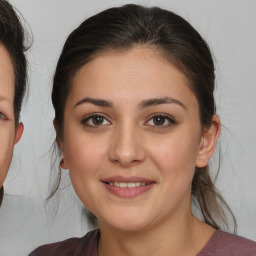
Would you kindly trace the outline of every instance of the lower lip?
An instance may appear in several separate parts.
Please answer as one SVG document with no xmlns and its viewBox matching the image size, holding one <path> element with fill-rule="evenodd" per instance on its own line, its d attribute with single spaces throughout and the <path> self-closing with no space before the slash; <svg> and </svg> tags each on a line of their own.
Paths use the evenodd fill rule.
<svg viewBox="0 0 256 256">
<path fill-rule="evenodd" d="M 116 196 L 124 198 L 133 198 L 138 196 L 146 192 L 151 189 L 154 185 L 155 183 L 150 184 L 143 186 L 139 186 L 131 188 L 125 187 L 127 188 L 123 188 L 112 185 L 106 184 L 108 183 L 103 183 L 108 191 L 110 192 Z"/>
</svg>

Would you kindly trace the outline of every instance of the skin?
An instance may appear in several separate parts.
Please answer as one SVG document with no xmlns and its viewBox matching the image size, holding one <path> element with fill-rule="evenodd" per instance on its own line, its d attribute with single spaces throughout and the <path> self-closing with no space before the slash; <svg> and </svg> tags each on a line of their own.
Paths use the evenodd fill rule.
<svg viewBox="0 0 256 256">
<path fill-rule="evenodd" d="M 65 106 L 63 136 L 60 143 L 64 160 L 62 167 L 70 169 L 70 176 L 77 194 L 86 207 L 97 216 L 101 232 L 98 250 L 99 255 L 194 255 L 200 251 L 214 233 L 213 229 L 196 219 L 191 212 L 191 185 L 195 167 L 205 166 L 213 152 L 219 133 L 219 120 L 217 116 L 213 116 L 213 122 L 209 129 L 204 129 L 200 124 L 198 103 L 195 96 L 189 87 L 188 81 L 184 74 L 173 65 L 162 57 L 160 53 L 153 49 L 138 47 L 125 51 L 107 52 L 96 57 L 86 65 L 80 69 L 75 78 Z M 133 198 L 125 198 L 114 195 L 107 190 L 102 180 L 118 175 L 124 177 L 138 176 L 155 182 L 150 190 Z M 98 106 L 91 99 L 99 99 L 107 101 L 109 106 Z M 100 122 L 89 116 L 94 113 L 101 114 Z M 148 103 L 149 99 L 165 99 L 154 104 Z M 153 116 L 160 116 L 160 122 Z"/>
<path fill-rule="evenodd" d="M 14 76 L 13 65 L 7 50 L 4 46 L 0 44 L 0 106 L 0 145 L 1 143 L 0 152 L 0 186 L 1 188 L 5 179 L 10 165 L 13 153 L 14 146 L 20 139 L 24 130 L 22 122 L 16 126 L 15 124 L 14 109 L 13 105 L 14 97 Z"/>
</svg>

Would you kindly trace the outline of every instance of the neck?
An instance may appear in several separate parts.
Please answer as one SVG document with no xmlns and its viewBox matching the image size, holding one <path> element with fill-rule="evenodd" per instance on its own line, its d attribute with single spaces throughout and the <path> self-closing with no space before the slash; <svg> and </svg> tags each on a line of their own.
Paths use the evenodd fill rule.
<svg viewBox="0 0 256 256">
<path fill-rule="evenodd" d="M 104 256 L 116 255 L 123 256 L 139 256 L 143 255 L 158 256 L 167 256 L 174 255 L 172 256 L 196 255 L 199 253 L 214 233 L 214 229 L 208 226 L 197 219 L 190 213 L 189 216 L 179 216 L 171 221 L 167 221 L 162 223 L 155 223 L 155 225 L 147 229 L 132 231 L 121 231 L 112 227 L 106 226 L 99 221 L 101 233 L 98 250 L 98 256 Z"/>
</svg>

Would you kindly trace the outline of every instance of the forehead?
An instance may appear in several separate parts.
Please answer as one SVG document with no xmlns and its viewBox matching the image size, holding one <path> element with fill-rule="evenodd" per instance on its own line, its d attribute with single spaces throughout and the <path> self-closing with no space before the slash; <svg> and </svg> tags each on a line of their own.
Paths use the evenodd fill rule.
<svg viewBox="0 0 256 256">
<path fill-rule="evenodd" d="M 1 43 L 0 46 L 0 98 L 5 99 L 10 102 L 13 103 L 14 95 L 14 76 L 13 65 L 11 59 L 7 50 Z"/>
<path fill-rule="evenodd" d="M 111 51 L 96 55 L 92 60 L 81 68 L 77 73 L 73 81 L 72 88 L 69 97 L 77 100 L 83 97 L 99 97 L 111 100 L 113 99 L 130 101 L 143 100 L 146 98 L 171 96 L 178 99 L 181 97 L 196 101 L 194 94 L 190 88 L 189 82 L 186 76 L 159 51 L 155 49 L 144 47 L 135 47 L 127 50 Z"/>
</svg>

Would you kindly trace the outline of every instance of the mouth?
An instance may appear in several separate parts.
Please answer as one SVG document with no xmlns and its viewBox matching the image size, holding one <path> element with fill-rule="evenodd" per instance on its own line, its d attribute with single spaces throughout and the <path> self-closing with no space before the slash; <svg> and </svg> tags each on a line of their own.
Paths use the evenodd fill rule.
<svg viewBox="0 0 256 256">
<path fill-rule="evenodd" d="M 132 188 L 136 187 L 149 185 L 151 183 L 139 182 L 104 182 L 107 184 L 111 186 L 113 186 L 123 188 Z"/>
<path fill-rule="evenodd" d="M 115 176 L 117 177 L 112 177 L 102 180 L 103 184 L 104 184 L 106 189 L 110 192 L 116 196 L 124 198 L 131 198 L 136 197 L 148 191 L 153 188 L 153 187 L 156 183 L 155 181 L 149 180 L 139 177 L 127 177 Z"/>
</svg>

